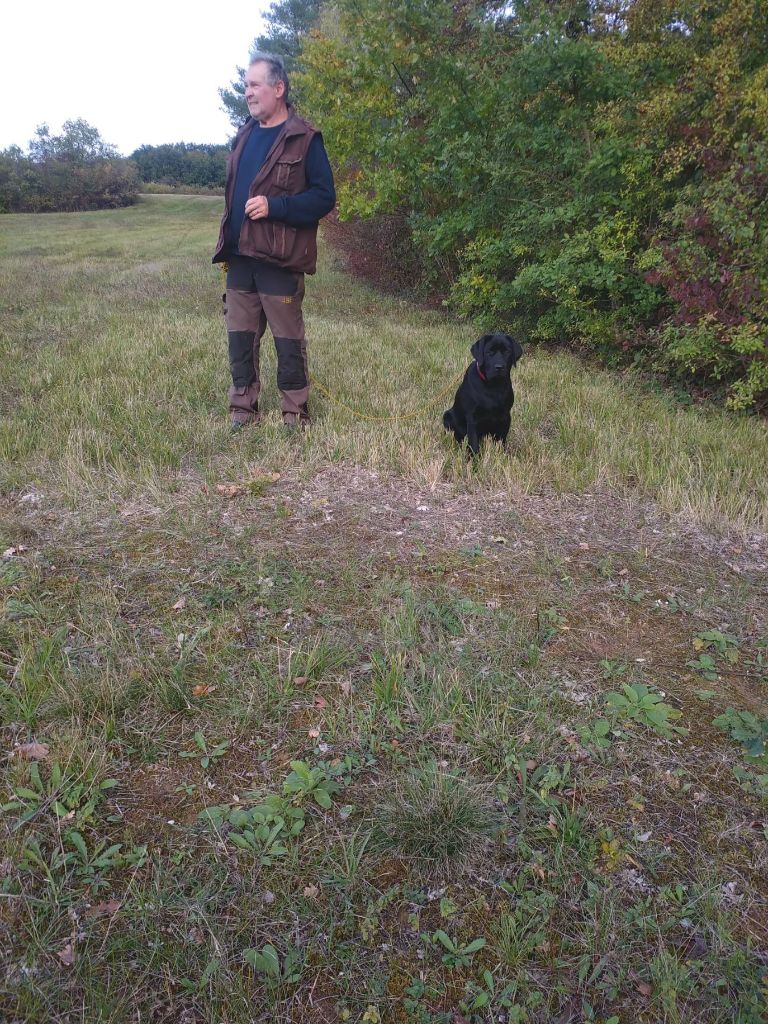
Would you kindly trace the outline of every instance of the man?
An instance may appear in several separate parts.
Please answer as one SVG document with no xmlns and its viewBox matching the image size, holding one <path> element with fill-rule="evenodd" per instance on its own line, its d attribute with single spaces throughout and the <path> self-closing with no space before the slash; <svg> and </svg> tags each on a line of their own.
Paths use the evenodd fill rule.
<svg viewBox="0 0 768 1024">
<path fill-rule="evenodd" d="M 225 194 L 225 210 L 213 262 L 227 261 L 228 267 L 224 300 L 232 384 L 229 393 L 230 422 L 234 431 L 259 420 L 259 348 L 267 323 L 273 335 L 277 354 L 277 378 L 284 424 L 290 429 L 303 428 L 309 423 L 309 380 L 303 317 L 304 273 L 315 273 L 317 228 L 319 220 L 333 209 L 335 198 L 333 176 L 319 131 L 297 115 L 289 102 L 289 81 L 281 59 L 271 54 L 254 53 L 247 71 L 244 90 L 250 116 L 236 135 L 228 161 Z"/>
</svg>

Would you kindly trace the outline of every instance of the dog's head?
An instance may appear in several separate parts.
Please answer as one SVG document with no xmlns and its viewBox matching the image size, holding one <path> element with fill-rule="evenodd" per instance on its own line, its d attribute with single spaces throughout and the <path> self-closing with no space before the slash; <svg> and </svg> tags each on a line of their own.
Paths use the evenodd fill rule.
<svg viewBox="0 0 768 1024">
<path fill-rule="evenodd" d="M 521 345 L 516 339 L 505 333 L 498 332 L 490 334 L 486 334 L 477 339 L 471 347 L 471 352 L 475 359 L 479 370 L 484 378 L 492 380 L 508 375 L 512 367 L 516 364 L 523 354 Z"/>
</svg>

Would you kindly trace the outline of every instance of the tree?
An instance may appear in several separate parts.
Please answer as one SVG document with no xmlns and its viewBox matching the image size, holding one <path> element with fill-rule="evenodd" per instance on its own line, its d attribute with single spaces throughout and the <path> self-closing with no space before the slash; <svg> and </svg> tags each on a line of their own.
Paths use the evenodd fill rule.
<svg viewBox="0 0 768 1024">
<path fill-rule="evenodd" d="M 98 130 L 82 119 L 65 121 L 61 135 L 52 135 L 47 123 L 39 126 L 26 154 L 17 146 L 0 153 L 0 212 L 27 212 L 72 211 L 120 207 L 134 202 L 139 187 L 135 165 L 119 157 L 115 148 L 102 139 Z"/>
<path fill-rule="evenodd" d="M 45 122 L 37 127 L 34 139 L 30 141 L 29 148 L 30 158 L 37 163 L 43 163 L 48 160 L 55 159 L 81 164 L 94 162 L 100 160 L 117 158 L 118 154 L 116 148 L 103 140 L 97 128 L 88 124 L 84 119 L 79 119 L 64 121 L 62 135 L 51 135 L 49 127 Z"/>
<path fill-rule="evenodd" d="M 282 57 L 289 74 L 297 68 L 303 38 L 315 22 L 320 12 L 321 0 L 274 0 L 265 16 L 268 23 L 268 32 L 255 38 L 250 48 L 251 53 L 258 51 L 272 53 Z M 244 96 L 244 68 L 237 67 L 237 78 L 231 82 L 229 88 L 221 88 L 219 92 L 223 108 L 234 128 L 238 129 L 249 115 Z"/>
<path fill-rule="evenodd" d="M 768 131 L 768 38 L 762 0 L 516 0 L 515 4 L 478 0 L 337 0 L 303 41 L 297 79 L 308 115 L 323 127 L 337 175 L 340 216 L 370 218 L 399 211 L 429 283 L 484 326 L 508 327 L 531 340 L 589 350 L 614 364 L 629 361 L 678 374 L 688 383 L 718 391 L 739 408 L 768 404 L 768 184 L 768 153 L 762 142 Z"/>
</svg>

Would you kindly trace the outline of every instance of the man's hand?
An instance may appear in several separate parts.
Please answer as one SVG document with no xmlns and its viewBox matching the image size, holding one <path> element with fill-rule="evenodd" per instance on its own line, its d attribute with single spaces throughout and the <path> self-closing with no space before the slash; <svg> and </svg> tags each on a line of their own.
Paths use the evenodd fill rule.
<svg viewBox="0 0 768 1024">
<path fill-rule="evenodd" d="M 267 196 L 256 196 L 248 199 L 245 205 L 245 213 L 247 217 L 254 220 L 268 217 L 269 213 L 269 206 Z"/>
</svg>

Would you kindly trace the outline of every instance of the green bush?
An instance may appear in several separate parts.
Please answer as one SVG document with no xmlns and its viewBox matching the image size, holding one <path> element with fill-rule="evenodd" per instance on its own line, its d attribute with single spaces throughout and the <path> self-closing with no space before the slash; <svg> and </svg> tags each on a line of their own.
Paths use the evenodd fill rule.
<svg viewBox="0 0 768 1024">
<path fill-rule="evenodd" d="M 46 125 L 39 126 L 27 154 L 15 146 L 0 152 L 0 212 L 35 212 L 76 211 L 127 206 L 135 201 L 139 183 L 135 167 L 131 162 L 119 157 L 113 147 L 103 142 L 97 130 L 82 120 L 64 122 L 62 136 L 52 136 Z"/>
<path fill-rule="evenodd" d="M 733 408 L 760 407 L 768 395 L 766 241 L 768 222 L 765 145 L 757 142 L 768 131 L 768 58 L 759 6 L 748 0 L 693 1 L 680 8 L 667 0 L 637 0 L 621 9 L 603 0 L 529 0 L 524 4 L 455 4 L 447 0 L 338 0 L 304 41 L 298 78 L 308 115 L 322 127 L 338 172 L 340 217 L 381 218 L 399 210 L 418 260 L 421 278 L 482 327 L 506 327 L 542 344 L 567 344 L 616 364 L 632 362 L 665 373 L 686 385 L 724 394 Z M 381 237 L 378 260 L 398 266 L 397 247 Z"/>
</svg>

